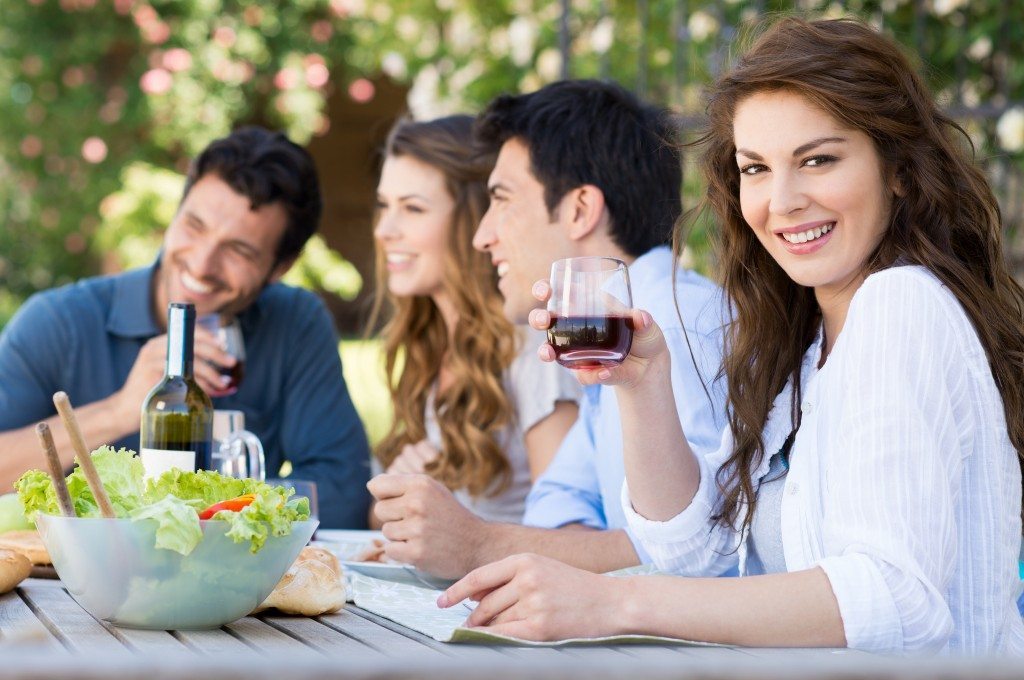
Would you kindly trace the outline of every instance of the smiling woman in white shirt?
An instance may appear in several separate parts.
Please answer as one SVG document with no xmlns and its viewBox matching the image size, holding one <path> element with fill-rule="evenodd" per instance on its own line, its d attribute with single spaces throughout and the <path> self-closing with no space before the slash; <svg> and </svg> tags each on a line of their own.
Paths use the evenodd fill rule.
<svg viewBox="0 0 1024 680">
<path fill-rule="evenodd" d="M 1017 609 L 1024 431 L 1024 294 L 1002 260 L 998 204 L 969 154 L 967 136 L 934 102 L 896 43 L 854 20 L 806 21 L 787 17 L 769 27 L 710 92 L 702 166 L 708 186 L 707 203 L 718 220 L 721 270 L 734 315 L 724 365 L 729 387 L 728 427 L 718 452 L 701 458 L 690 449 L 674 412 L 664 339 L 647 312 L 635 312 L 637 330 L 630 356 L 620 367 L 577 372 L 581 382 L 615 385 L 623 426 L 626 479 L 622 502 L 631 527 L 660 570 L 681 576 L 607 578 L 531 556 L 516 556 L 474 571 L 444 594 L 439 604 L 482 598 L 468 623 L 535 640 L 634 632 L 757 646 L 840 646 L 895 653 L 1024 654 L 1024 625 Z M 741 579 L 705 578 L 739 564 Z M 548 313 L 535 309 L 530 323 L 545 328 Z"/>
</svg>

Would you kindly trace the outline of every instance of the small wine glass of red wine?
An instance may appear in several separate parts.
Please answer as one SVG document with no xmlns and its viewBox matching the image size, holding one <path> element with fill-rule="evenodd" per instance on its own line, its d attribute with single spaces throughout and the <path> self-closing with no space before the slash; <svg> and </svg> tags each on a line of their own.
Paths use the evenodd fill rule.
<svg viewBox="0 0 1024 680">
<path fill-rule="evenodd" d="M 552 264 L 550 283 L 553 292 L 548 304 L 548 310 L 552 316 L 552 324 L 548 330 L 548 340 L 554 349 L 556 360 L 569 369 L 582 369 L 618 365 L 626 358 L 630 349 L 634 327 L 631 314 L 632 302 L 628 271 L 624 262 L 610 257 L 579 257 L 559 260 Z"/>
<path fill-rule="evenodd" d="M 240 324 L 237 317 L 229 320 L 217 314 L 211 314 L 198 318 L 197 323 L 208 330 L 217 337 L 225 351 L 236 359 L 235 366 L 216 366 L 220 373 L 229 378 L 229 382 L 224 386 L 222 391 L 210 396 L 225 396 L 237 392 L 244 376 L 244 367 L 246 356 L 244 341 Z"/>
</svg>

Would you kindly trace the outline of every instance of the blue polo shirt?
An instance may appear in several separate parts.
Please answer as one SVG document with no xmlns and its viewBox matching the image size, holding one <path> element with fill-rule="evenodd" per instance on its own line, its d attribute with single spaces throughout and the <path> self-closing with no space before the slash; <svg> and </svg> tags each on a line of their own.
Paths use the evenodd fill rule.
<svg viewBox="0 0 1024 680">
<path fill-rule="evenodd" d="M 675 289 L 684 330 L 672 296 L 674 258 L 669 247 L 657 247 L 638 258 L 628 267 L 634 307 L 648 311 L 664 333 L 671 358 L 671 377 L 678 415 L 689 443 L 697 452 L 718 449 L 725 424 L 725 380 L 716 380 L 721 362 L 726 313 L 721 290 L 713 283 L 693 272 L 680 268 L 676 272 Z M 524 524 L 548 528 L 579 524 L 598 529 L 625 529 L 643 563 L 649 561 L 646 553 L 629 532 L 621 505 L 621 490 L 625 476 L 624 469 L 621 422 L 614 389 L 606 386 L 585 386 L 578 418 L 560 446 L 552 462 L 534 485 L 527 499 Z"/>
<path fill-rule="evenodd" d="M 333 324 L 322 302 L 311 292 L 273 283 L 239 317 L 246 345 L 245 377 L 237 394 L 213 399 L 214 408 L 243 410 L 247 428 L 259 437 L 265 448 L 268 476 L 275 475 L 286 459 L 293 465 L 292 477 L 317 481 L 321 525 L 326 528 L 365 528 L 370 497 L 365 487 L 369 474 L 369 444 L 344 382 Z M 52 393 L 65 390 L 73 404 L 84 405 L 109 397 L 123 386 L 140 350 L 149 339 L 162 333 L 153 315 L 151 300 L 154 265 L 111 276 L 96 277 L 31 296 L 0 335 L 0 432 L 20 428 L 54 415 Z M 110 444 L 138 450 L 139 436 L 137 432 Z M 106 442 L 88 442 L 92 447 Z"/>
</svg>

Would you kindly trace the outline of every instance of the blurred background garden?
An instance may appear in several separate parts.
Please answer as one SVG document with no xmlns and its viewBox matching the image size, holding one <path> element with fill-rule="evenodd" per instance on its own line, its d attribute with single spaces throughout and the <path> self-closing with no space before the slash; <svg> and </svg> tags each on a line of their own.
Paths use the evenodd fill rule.
<svg viewBox="0 0 1024 680">
<path fill-rule="evenodd" d="M 673 107 L 686 131 L 700 126 L 701 87 L 728 62 L 730 46 L 743 27 L 766 13 L 798 11 L 815 16 L 858 15 L 896 36 L 917 59 L 942 103 L 967 130 L 1000 198 L 1007 237 L 1007 256 L 1019 274 L 1024 269 L 1024 0 L 496 0 L 0 0 L 0 329 L 31 293 L 93 275 L 151 263 L 178 201 L 188 160 L 210 141 L 247 122 L 283 129 L 312 152 L 321 174 L 325 199 L 324 227 L 286 280 L 321 292 L 333 312 L 344 340 L 341 349 L 350 390 L 375 439 L 384 431 L 389 415 L 375 344 L 361 338 L 372 287 L 372 210 L 379 144 L 391 123 L 406 111 L 421 119 L 458 111 L 475 112 L 496 93 L 530 90 L 563 77 L 614 78 L 646 97 Z M 713 276 L 714 264 L 704 223 L 691 235 L 687 263 Z M 686 173 L 686 203 L 694 204 L 701 190 L 692 171 Z"/>
</svg>

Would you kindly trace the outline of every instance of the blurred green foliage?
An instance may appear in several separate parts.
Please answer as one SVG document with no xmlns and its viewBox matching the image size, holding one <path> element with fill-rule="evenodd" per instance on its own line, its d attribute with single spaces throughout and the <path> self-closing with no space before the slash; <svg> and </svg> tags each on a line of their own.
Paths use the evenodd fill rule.
<svg viewBox="0 0 1024 680">
<path fill-rule="evenodd" d="M 0 327 L 29 293 L 113 267 L 134 265 L 150 259 L 176 205 L 187 161 L 210 141 L 247 122 L 282 128 L 301 144 L 327 129 L 325 101 L 335 88 L 344 88 L 356 103 L 375 96 L 371 78 L 380 73 L 410 84 L 409 107 L 418 118 L 475 109 L 500 92 L 531 90 L 563 75 L 560 0 L 4 0 L 0 20 L 0 243 Z M 984 160 L 995 161 L 996 188 L 1006 197 L 1020 180 L 1024 143 L 1024 31 L 1019 0 L 617 0 L 571 0 L 568 74 L 577 77 L 611 77 L 677 109 L 691 124 L 700 115 L 700 87 L 726 64 L 739 29 L 764 12 L 799 10 L 816 16 L 855 14 L 885 28 L 916 54 L 941 101 L 964 120 Z M 352 296 L 360 284 L 351 266 L 316 241 L 290 280 Z M 698 267 L 707 268 L 707 225 L 701 223 L 692 235 L 691 256 Z M 1019 203 L 1003 204 L 1008 225 L 1021 222 Z M 685 196 L 691 205 L 701 188 L 688 170 Z"/>
</svg>

